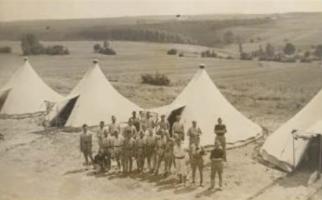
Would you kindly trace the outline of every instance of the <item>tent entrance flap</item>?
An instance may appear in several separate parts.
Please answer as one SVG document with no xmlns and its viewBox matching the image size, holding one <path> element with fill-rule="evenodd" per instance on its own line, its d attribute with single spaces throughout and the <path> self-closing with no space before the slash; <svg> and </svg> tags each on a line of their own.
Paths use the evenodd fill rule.
<svg viewBox="0 0 322 200">
<path fill-rule="evenodd" d="M 71 98 L 53 120 L 51 120 L 50 125 L 52 127 L 64 127 L 72 111 L 73 110 L 76 103 L 79 97 L 78 95 L 77 97 Z"/>
<path fill-rule="evenodd" d="M 303 157 L 302 158 L 300 163 L 298 167 L 301 170 L 311 170 L 309 171 L 321 170 L 322 166 L 321 165 L 321 140 L 320 138 L 322 137 L 321 135 L 317 135 L 317 136 L 311 138 L 308 146 Z"/>
<path fill-rule="evenodd" d="M 4 91 L 0 94 L 0 111 L 1 111 L 3 106 L 5 103 L 10 91 L 10 89 L 8 89 Z"/>
<path fill-rule="evenodd" d="M 185 106 L 183 106 L 174 110 L 172 110 L 167 119 L 170 125 L 170 135 L 172 138 L 172 128 L 174 121 L 175 123 L 176 117 L 177 115 L 181 115 L 183 112 L 185 108 Z"/>
</svg>

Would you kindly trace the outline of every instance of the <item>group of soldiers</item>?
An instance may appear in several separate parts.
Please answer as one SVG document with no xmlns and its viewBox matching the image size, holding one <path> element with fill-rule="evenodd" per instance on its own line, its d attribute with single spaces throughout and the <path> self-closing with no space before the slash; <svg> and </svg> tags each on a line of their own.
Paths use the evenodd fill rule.
<svg viewBox="0 0 322 200">
<path fill-rule="evenodd" d="M 85 123 L 82 128 L 83 132 L 80 137 L 80 149 L 84 156 L 85 160 L 84 166 L 92 163 L 97 172 L 111 171 L 112 167 L 112 159 L 116 162 L 117 168 L 117 172 L 127 175 L 133 173 L 150 173 L 158 176 L 163 163 L 163 176 L 166 177 L 171 174 L 174 167 L 179 183 L 186 183 L 188 172 L 188 166 L 190 166 L 192 174 L 192 184 L 195 184 L 196 171 L 199 175 L 200 186 L 203 186 L 203 179 L 204 157 L 207 153 L 200 145 L 200 139 L 202 132 L 198 126 L 196 121 L 192 121 L 192 125 L 186 132 L 180 115 L 177 115 L 175 122 L 171 125 L 163 114 L 160 119 L 156 116 L 152 117 L 150 112 L 139 111 L 139 117 L 134 110 L 126 126 L 121 128 L 115 116 L 111 116 L 111 122 L 107 127 L 102 120 L 99 124 L 99 128 L 96 134 L 98 145 L 98 152 L 93 158 L 92 153 L 92 135 L 88 131 L 88 127 Z M 226 143 L 225 139 L 226 127 L 219 117 L 218 122 L 214 129 L 216 135 L 214 149 L 210 152 L 211 172 L 211 184 L 210 188 L 213 189 L 215 185 L 215 177 L 217 173 L 219 177 L 219 185 L 221 190 L 222 184 L 223 163 L 226 159 Z M 183 145 L 186 135 L 189 140 L 189 148 L 185 149 Z M 134 164 L 136 167 L 134 171 Z"/>
</svg>

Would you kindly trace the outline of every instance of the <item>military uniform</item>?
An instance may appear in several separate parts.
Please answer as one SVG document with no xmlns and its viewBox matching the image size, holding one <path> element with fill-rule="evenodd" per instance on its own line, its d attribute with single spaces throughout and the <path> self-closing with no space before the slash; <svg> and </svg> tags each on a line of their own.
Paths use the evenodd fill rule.
<svg viewBox="0 0 322 200">
<path fill-rule="evenodd" d="M 135 145 L 133 139 L 131 138 L 126 138 L 123 140 L 122 151 L 122 158 L 123 172 L 127 173 L 132 171 L 132 167 L 133 161 L 132 161 L 134 145 Z"/>
<path fill-rule="evenodd" d="M 215 185 L 215 177 L 217 173 L 219 177 L 219 186 L 222 187 L 222 178 L 223 168 L 224 152 L 223 150 L 218 148 L 211 151 L 210 159 L 211 161 L 211 187 L 212 189 Z"/>
<path fill-rule="evenodd" d="M 105 129 L 103 128 L 99 128 L 99 130 L 97 132 L 97 139 L 99 150 L 102 149 L 103 149 L 103 140 L 105 137 Z"/>
<path fill-rule="evenodd" d="M 132 120 L 133 125 L 136 129 L 137 133 L 140 129 L 140 122 L 139 118 L 135 117 L 131 117 L 130 119 Z"/>
<path fill-rule="evenodd" d="M 103 140 L 103 144 L 104 152 L 106 159 L 106 166 L 109 171 L 111 168 L 111 161 L 113 153 L 113 138 L 112 136 L 108 134 Z"/>
<path fill-rule="evenodd" d="M 147 160 L 149 172 L 150 171 L 154 168 L 153 158 L 155 155 L 155 146 L 156 140 L 155 142 L 155 137 L 154 135 L 150 136 L 152 135 L 147 135 L 145 139 L 145 155 Z"/>
<path fill-rule="evenodd" d="M 187 134 L 189 137 L 189 145 L 190 147 L 193 143 L 195 146 L 199 146 L 200 142 L 200 136 L 202 133 L 201 129 L 198 127 L 190 127 L 188 130 Z"/>
<path fill-rule="evenodd" d="M 166 175 L 170 173 L 171 171 L 171 166 L 174 161 L 173 149 L 174 145 L 174 140 L 172 138 L 168 138 L 166 143 L 165 146 L 164 158 L 165 162 L 165 173 Z"/>
<path fill-rule="evenodd" d="M 145 139 L 140 137 L 139 136 L 136 140 L 135 149 L 136 147 L 136 157 L 138 170 L 139 172 L 143 172 L 144 167 L 145 153 Z"/>
<path fill-rule="evenodd" d="M 118 167 L 119 171 L 121 168 L 122 150 L 124 138 L 121 136 L 117 136 L 119 137 L 114 137 L 113 142 L 114 159 L 116 160 Z"/>
<path fill-rule="evenodd" d="M 129 125 L 125 127 L 123 131 L 123 136 L 124 138 L 131 137 L 135 137 L 137 136 L 137 132 L 135 126 L 129 126 Z"/>
<path fill-rule="evenodd" d="M 164 158 L 164 154 L 166 145 L 166 138 L 164 136 L 162 137 L 159 136 L 156 140 L 155 149 L 155 164 L 156 162 L 155 168 L 154 170 L 156 174 L 158 174 L 161 163 Z"/>
<path fill-rule="evenodd" d="M 92 135 L 90 134 L 83 134 L 85 133 L 81 134 L 80 139 L 80 150 L 83 154 L 85 159 L 85 163 L 88 164 L 89 164 L 88 159 L 89 157 L 92 163 L 93 162 L 92 151 Z"/>
<path fill-rule="evenodd" d="M 158 121 L 157 127 L 158 131 L 157 132 L 158 135 L 168 133 L 169 129 L 170 129 L 170 125 L 168 121 L 160 121 L 159 123 Z"/>
<path fill-rule="evenodd" d="M 227 157 L 226 159 L 226 139 L 225 135 L 227 130 L 226 131 L 226 126 L 223 124 L 217 124 L 215 127 L 214 131 L 216 135 L 215 142 L 216 144 L 217 140 L 221 145 L 223 149 L 224 155 L 224 160 L 226 161 Z"/>
<path fill-rule="evenodd" d="M 181 123 L 177 121 L 173 123 L 172 130 L 172 135 L 173 137 L 177 137 L 181 139 L 182 140 L 184 140 L 184 125 Z"/>
<path fill-rule="evenodd" d="M 117 123 L 113 123 L 109 125 L 108 128 L 108 132 L 113 135 L 114 135 L 115 131 L 116 132 L 120 133 L 121 130 L 119 125 Z"/>
<path fill-rule="evenodd" d="M 176 174 L 177 174 L 179 178 L 179 182 L 182 183 L 184 181 L 187 174 L 187 168 L 186 164 L 187 158 L 186 152 L 184 150 L 181 146 L 182 145 L 175 144 L 174 147 L 173 152 L 175 160 L 176 166 Z"/>
<path fill-rule="evenodd" d="M 201 148 L 194 145 L 193 145 L 191 149 L 191 156 L 190 156 L 192 171 L 192 178 L 193 184 L 195 181 L 195 174 L 197 169 L 198 169 L 200 176 L 200 185 L 204 184 L 203 183 L 203 169 L 204 163 L 203 156 L 205 155 L 205 151 Z"/>
</svg>

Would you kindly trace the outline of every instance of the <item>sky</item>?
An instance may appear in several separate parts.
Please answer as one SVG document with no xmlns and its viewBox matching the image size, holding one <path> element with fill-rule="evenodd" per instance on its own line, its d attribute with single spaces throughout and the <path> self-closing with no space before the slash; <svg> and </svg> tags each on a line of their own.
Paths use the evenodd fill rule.
<svg viewBox="0 0 322 200">
<path fill-rule="evenodd" d="M 153 15 L 173 15 L 178 14 L 185 15 L 208 14 L 230 14 L 245 13 L 249 14 L 258 13 L 273 13 L 296 12 L 322 12 L 322 0 L 0 0 L 0 21 L 28 20 L 35 19 L 56 19 L 79 18 L 92 18 L 111 17 L 130 16 Z"/>
</svg>

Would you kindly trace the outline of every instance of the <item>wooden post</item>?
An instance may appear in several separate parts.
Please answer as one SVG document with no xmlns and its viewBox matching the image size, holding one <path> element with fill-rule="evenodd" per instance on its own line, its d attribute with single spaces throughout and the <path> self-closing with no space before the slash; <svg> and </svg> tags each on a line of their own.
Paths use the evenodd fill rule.
<svg viewBox="0 0 322 200">
<path fill-rule="evenodd" d="M 320 173 L 322 173 L 322 135 L 320 134 L 319 136 L 320 140 L 320 144 L 319 159 L 319 168 L 318 168 Z"/>
<path fill-rule="evenodd" d="M 296 166 L 295 159 L 296 161 L 295 154 L 295 138 L 294 134 L 296 133 L 296 130 L 294 130 L 291 132 L 293 140 L 292 142 L 293 156 L 293 170 L 295 170 Z"/>
</svg>

